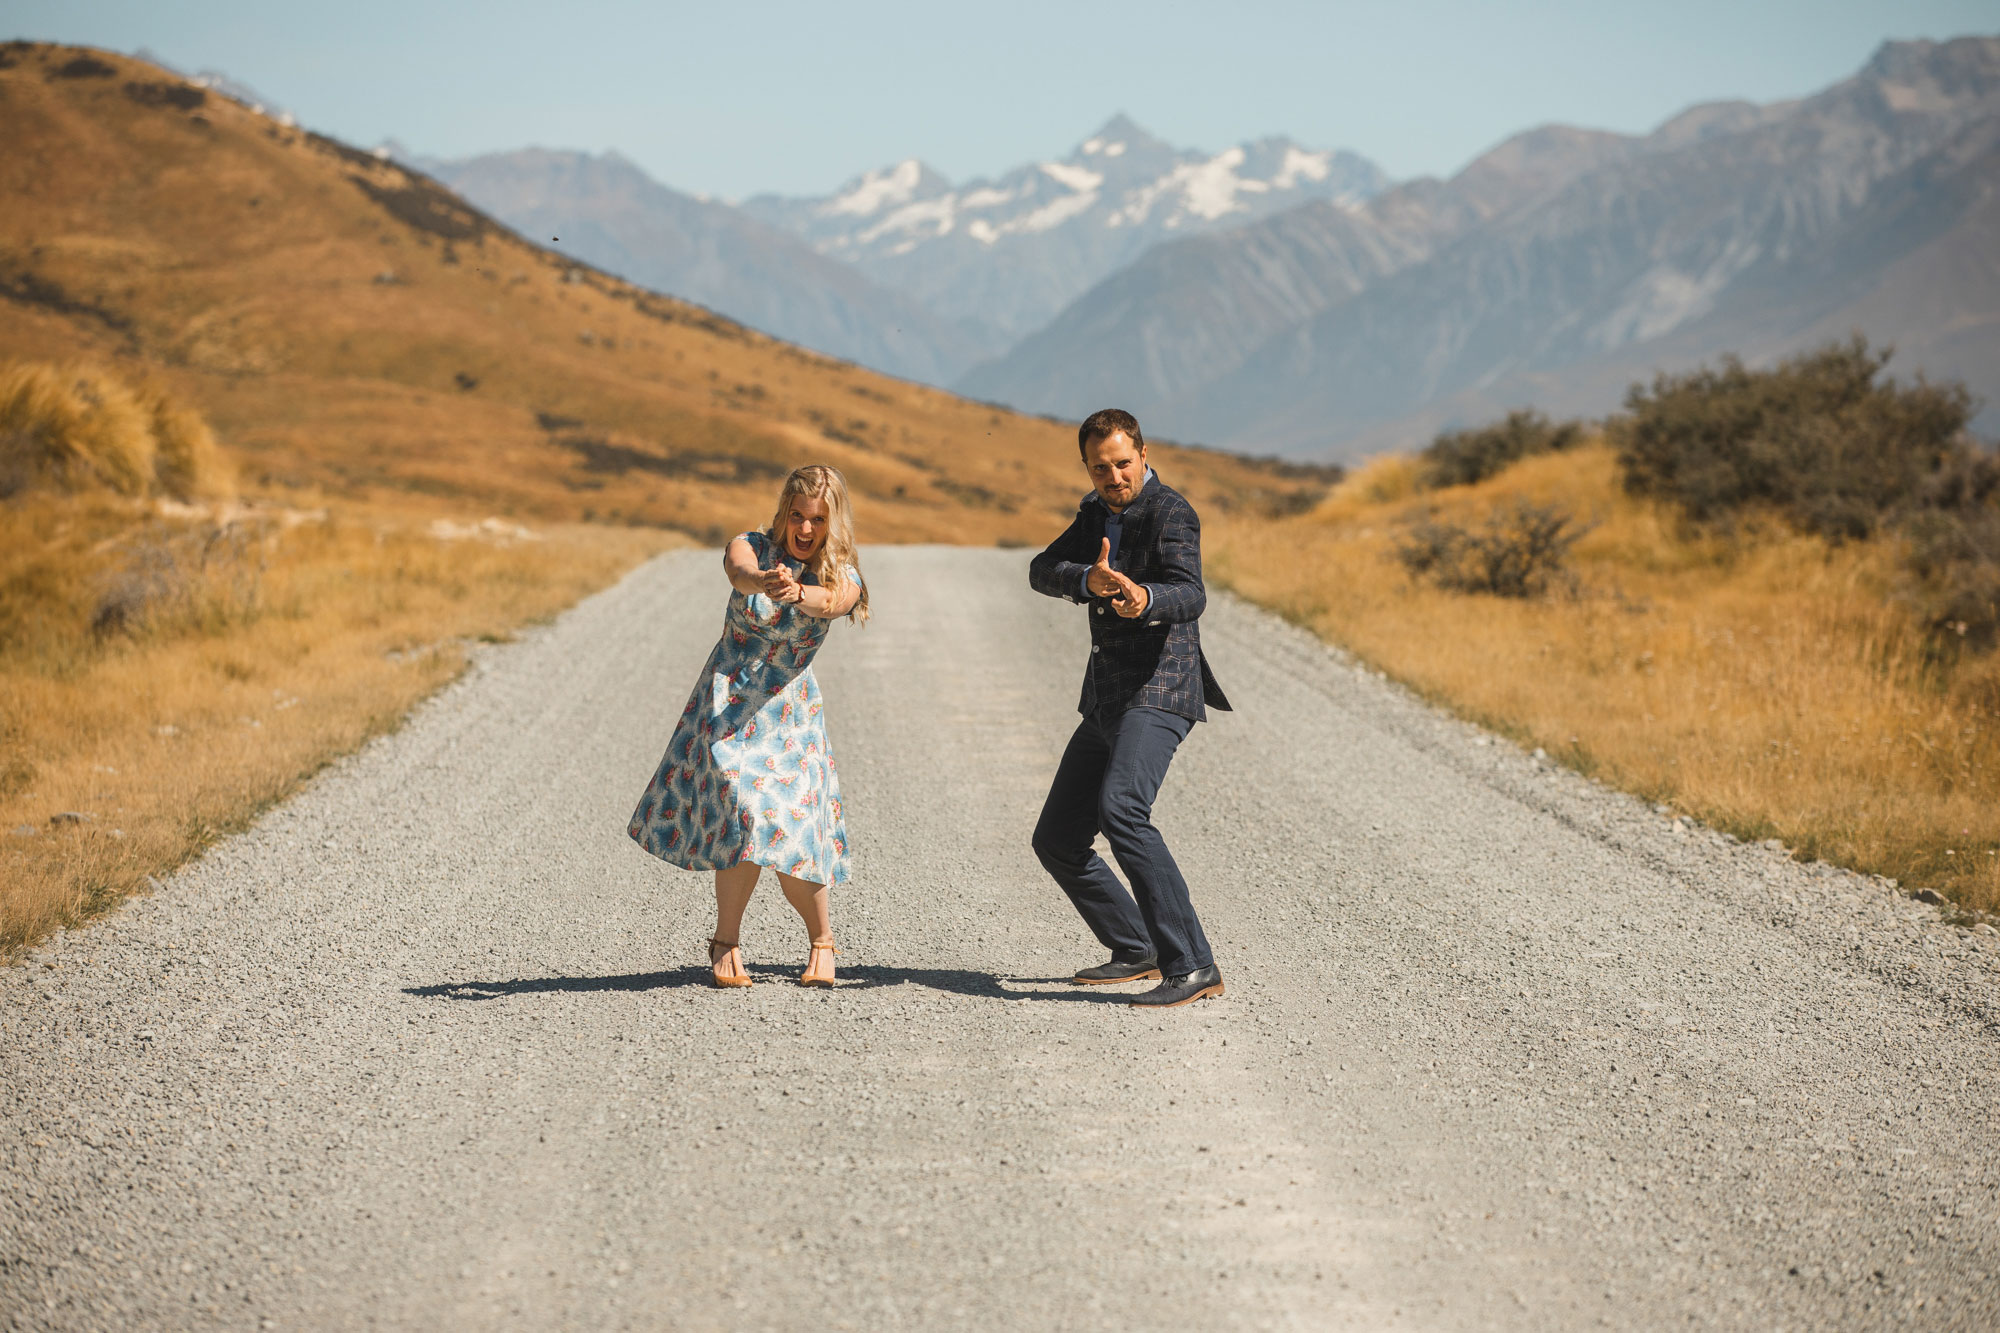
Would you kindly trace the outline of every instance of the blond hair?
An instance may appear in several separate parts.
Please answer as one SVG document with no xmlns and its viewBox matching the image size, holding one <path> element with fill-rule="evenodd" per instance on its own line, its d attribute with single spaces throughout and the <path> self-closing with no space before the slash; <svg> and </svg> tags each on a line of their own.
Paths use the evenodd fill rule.
<svg viewBox="0 0 2000 1333">
<path fill-rule="evenodd" d="M 782 488 L 768 535 L 783 550 L 783 536 L 791 502 L 798 497 L 820 499 L 828 506 L 824 536 L 808 567 L 821 585 L 839 596 L 845 593 L 848 568 L 854 569 L 858 581 L 860 573 L 852 519 L 852 508 L 843 475 L 833 466 L 816 464 L 797 468 L 788 475 Z M 868 587 L 862 580 L 857 599 L 847 615 L 851 623 L 865 623 L 870 616 Z"/>
</svg>

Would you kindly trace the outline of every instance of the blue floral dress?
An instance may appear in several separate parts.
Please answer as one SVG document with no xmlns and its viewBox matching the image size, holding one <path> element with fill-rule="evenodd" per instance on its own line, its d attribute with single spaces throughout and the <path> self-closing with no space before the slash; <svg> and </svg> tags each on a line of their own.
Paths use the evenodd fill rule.
<svg viewBox="0 0 2000 1333">
<path fill-rule="evenodd" d="M 717 870 L 749 861 L 816 884 L 841 883 L 849 878 L 848 847 L 837 776 L 811 663 L 832 624 L 764 596 L 732 591 L 723 628 L 658 767 L 633 814 L 627 833 L 643 848 L 671 864 L 693 870 Z M 774 555 L 809 584 L 818 582 L 762 531 L 741 534 L 766 569 Z M 859 574 L 851 565 L 844 573 L 859 586 Z"/>
</svg>

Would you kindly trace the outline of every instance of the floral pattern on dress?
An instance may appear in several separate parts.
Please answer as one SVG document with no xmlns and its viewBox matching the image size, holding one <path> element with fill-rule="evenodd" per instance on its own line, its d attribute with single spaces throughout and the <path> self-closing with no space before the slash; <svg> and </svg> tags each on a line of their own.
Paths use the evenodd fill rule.
<svg viewBox="0 0 2000 1333">
<path fill-rule="evenodd" d="M 848 846 L 837 773 L 823 718 L 822 699 L 810 666 L 832 622 L 812 618 L 794 606 L 775 603 L 764 595 L 732 591 L 720 640 L 712 651 L 657 769 L 633 813 L 627 832 L 643 849 L 674 865 L 693 870 L 717 870 L 750 861 L 816 884 L 842 883 L 849 879 Z M 809 584 L 816 580 L 761 531 L 741 534 L 767 569 L 773 554 Z M 859 573 L 850 565 L 844 575 L 859 585 Z"/>
</svg>

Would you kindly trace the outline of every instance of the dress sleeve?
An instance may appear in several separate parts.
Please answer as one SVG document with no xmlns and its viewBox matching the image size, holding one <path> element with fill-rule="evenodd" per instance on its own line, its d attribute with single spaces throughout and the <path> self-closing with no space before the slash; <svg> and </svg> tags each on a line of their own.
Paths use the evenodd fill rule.
<svg viewBox="0 0 2000 1333">
<path fill-rule="evenodd" d="M 737 539 L 745 541 L 750 547 L 761 565 L 768 557 L 771 545 L 769 537 L 761 530 L 750 530 L 739 534 Z"/>
<path fill-rule="evenodd" d="M 864 582 L 856 565 L 850 564 L 843 566 L 841 572 L 844 580 L 850 582 L 857 588 L 864 587 Z"/>
</svg>

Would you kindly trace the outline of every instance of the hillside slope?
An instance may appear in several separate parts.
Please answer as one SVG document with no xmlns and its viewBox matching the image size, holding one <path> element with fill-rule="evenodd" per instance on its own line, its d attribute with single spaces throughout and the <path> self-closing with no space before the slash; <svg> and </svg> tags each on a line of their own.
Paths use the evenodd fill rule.
<svg viewBox="0 0 2000 1333">
<path fill-rule="evenodd" d="M 367 498 L 423 498 L 547 519 L 593 518 L 679 527 L 708 539 L 762 519 L 778 476 L 803 461 L 833 462 L 851 478 L 865 540 L 1042 541 L 1067 519 L 1081 490 L 1071 434 L 1060 424 L 1014 415 L 809 353 L 525 242 L 421 174 L 277 122 L 138 60 L 76 48 L 14 42 L 0 48 L 0 97 L 9 131 L 0 162 L 0 357 L 97 359 L 159 377 L 205 414 L 240 461 L 248 487 Z M 1286 503 L 1324 481 L 1204 451 L 1163 450 L 1162 473 L 1214 507 Z"/>
<path fill-rule="evenodd" d="M 721 202 L 695 198 L 658 183 L 619 155 L 528 149 L 453 161 L 421 160 L 414 164 L 496 218 L 552 248 L 654 290 L 692 300 L 771 335 L 899 377 L 943 385 L 992 348 L 966 329 L 932 314 L 915 300 L 875 283 L 849 264 L 825 257 L 801 240 Z"/>
</svg>

